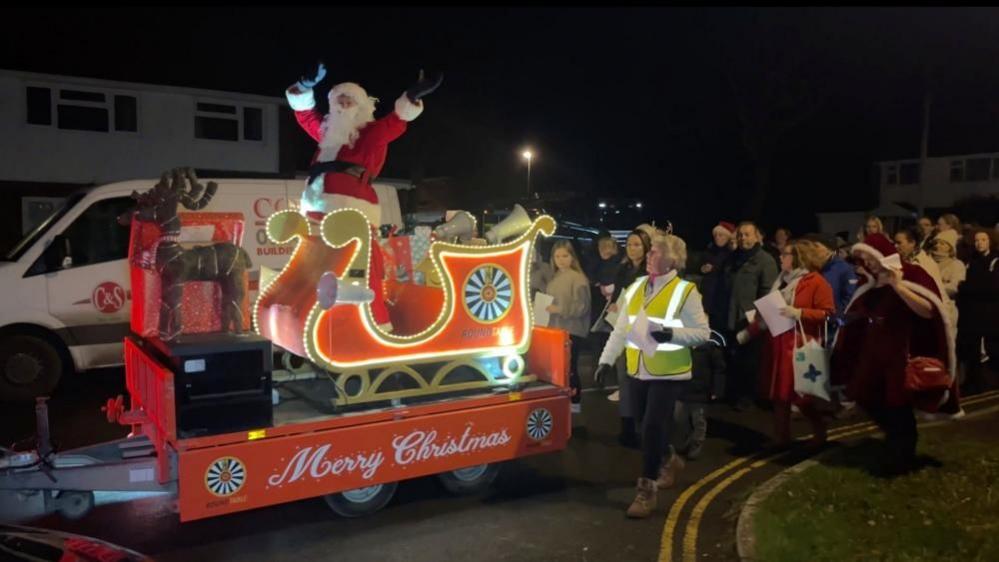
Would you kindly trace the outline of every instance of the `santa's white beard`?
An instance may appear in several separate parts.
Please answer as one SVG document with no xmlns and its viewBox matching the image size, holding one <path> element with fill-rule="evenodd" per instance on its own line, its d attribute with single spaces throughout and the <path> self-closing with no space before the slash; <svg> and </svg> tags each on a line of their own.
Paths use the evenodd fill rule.
<svg viewBox="0 0 999 562">
<path fill-rule="evenodd" d="M 320 152 L 316 160 L 320 162 L 334 161 L 343 145 L 352 148 L 358 137 L 361 128 L 373 120 L 373 107 L 369 112 L 360 106 L 356 106 L 346 109 L 334 106 L 324 118 L 320 131 L 321 137 L 319 144 Z"/>
</svg>

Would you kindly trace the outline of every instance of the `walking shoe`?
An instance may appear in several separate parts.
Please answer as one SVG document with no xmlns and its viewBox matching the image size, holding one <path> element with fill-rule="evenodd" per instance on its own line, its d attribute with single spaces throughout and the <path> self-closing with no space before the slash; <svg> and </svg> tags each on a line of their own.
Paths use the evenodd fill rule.
<svg viewBox="0 0 999 562">
<path fill-rule="evenodd" d="M 657 493 L 656 482 L 648 478 L 640 477 L 637 483 L 636 496 L 626 513 L 629 518 L 645 518 L 651 515 L 657 504 Z"/>
<path fill-rule="evenodd" d="M 693 442 L 688 449 L 685 456 L 689 460 L 695 460 L 701 456 L 703 449 L 703 442 Z"/>
<path fill-rule="evenodd" d="M 685 463 L 679 456 L 674 454 L 660 467 L 659 473 L 656 482 L 657 489 L 667 489 L 674 485 L 677 473 L 685 468 Z"/>
<path fill-rule="evenodd" d="M 615 390 L 614 392 L 607 396 L 607 399 L 612 402 L 619 402 L 620 400 L 620 394 L 619 390 Z"/>
</svg>

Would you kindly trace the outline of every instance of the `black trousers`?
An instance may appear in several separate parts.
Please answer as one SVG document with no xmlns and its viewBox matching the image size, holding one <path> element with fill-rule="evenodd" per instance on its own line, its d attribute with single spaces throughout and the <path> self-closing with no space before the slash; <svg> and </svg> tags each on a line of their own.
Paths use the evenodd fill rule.
<svg viewBox="0 0 999 562">
<path fill-rule="evenodd" d="M 890 454 L 898 461 L 905 462 L 912 461 L 915 457 L 918 438 L 917 423 L 912 406 L 896 408 L 869 409 L 868 413 L 875 422 L 886 434 L 886 445 Z"/>
<path fill-rule="evenodd" d="M 656 479 L 667 449 L 673 426 L 674 410 L 684 385 L 677 382 L 641 380 L 631 376 L 630 381 L 636 419 L 640 420 L 642 431 L 641 437 L 642 449 L 642 477 Z"/>
<path fill-rule="evenodd" d="M 726 401 L 734 405 L 742 397 L 756 398 L 757 390 L 757 381 L 759 376 L 761 356 L 761 338 L 755 338 L 743 345 L 738 345 L 735 341 L 736 334 L 732 333 L 726 336 L 726 340 L 730 342 L 728 349 L 730 354 L 727 358 L 729 367 L 727 371 L 726 390 Z"/>
</svg>

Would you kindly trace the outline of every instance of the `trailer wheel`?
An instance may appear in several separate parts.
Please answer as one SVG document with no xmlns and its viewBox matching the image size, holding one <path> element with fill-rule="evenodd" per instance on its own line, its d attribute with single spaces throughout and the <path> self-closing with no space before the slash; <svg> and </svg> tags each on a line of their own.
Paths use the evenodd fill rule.
<svg viewBox="0 0 999 562">
<path fill-rule="evenodd" d="M 458 495 L 466 495 L 478 493 L 491 485 L 499 473 L 500 465 L 496 463 L 483 464 L 437 474 L 438 479 L 448 492 Z"/>
<path fill-rule="evenodd" d="M 66 367 L 65 359 L 58 348 L 44 338 L 16 332 L 0 339 L 0 398 L 11 400 L 30 400 L 37 396 L 47 395 L 55 389 Z"/>
<path fill-rule="evenodd" d="M 392 482 L 331 494 L 325 495 L 324 499 L 331 510 L 342 517 L 351 518 L 369 515 L 382 509 L 392 498 L 398 486 L 398 482 Z"/>
<path fill-rule="evenodd" d="M 90 491 L 64 491 L 57 497 L 58 506 L 57 510 L 60 515 L 69 520 L 78 520 L 85 516 L 91 511 L 95 503 L 94 493 Z"/>
</svg>

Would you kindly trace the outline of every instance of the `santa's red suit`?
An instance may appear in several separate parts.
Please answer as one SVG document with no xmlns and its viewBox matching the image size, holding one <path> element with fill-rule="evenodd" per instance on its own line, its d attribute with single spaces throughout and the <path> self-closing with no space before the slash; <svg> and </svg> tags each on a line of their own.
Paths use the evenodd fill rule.
<svg viewBox="0 0 999 562">
<path fill-rule="evenodd" d="M 378 198 L 370 183 L 381 172 L 386 159 L 388 144 L 406 132 L 407 123 L 419 116 L 423 109 L 423 102 L 414 103 L 404 94 L 396 101 L 394 111 L 385 116 L 365 123 L 344 142 L 323 138 L 327 135 L 326 118 L 317 111 L 313 90 L 296 83 L 286 90 L 286 96 L 299 124 L 319 145 L 310 165 L 310 179 L 302 198 L 302 212 L 311 218 L 318 220 L 333 210 L 344 208 L 356 208 L 365 214 L 374 228 L 380 227 L 380 211 Z M 378 325 L 388 325 L 389 317 L 382 291 L 384 267 L 377 236 L 373 231 L 369 284 L 376 296 L 370 307 Z M 334 87 L 329 94 L 331 102 L 341 95 L 349 95 L 364 110 L 373 111 L 373 101 L 358 84 L 344 83 Z"/>
<path fill-rule="evenodd" d="M 925 319 L 917 315 L 889 284 L 878 287 L 873 275 L 862 271 L 861 282 L 846 310 L 846 323 L 837 334 L 831 359 L 831 380 L 834 385 L 844 385 L 847 396 L 869 411 L 902 408 L 914 408 L 926 416 L 957 417 L 964 414 L 960 406 L 956 380 L 946 392 L 912 393 L 905 389 L 906 369 L 909 358 L 921 356 L 935 358 L 942 362 L 953 376 L 957 373 L 952 326 L 936 284 L 930 275 L 921 267 L 895 260 L 895 266 L 902 267 L 902 279 L 899 283 L 929 302 L 934 310 L 931 318 Z M 890 262 L 898 251 L 883 234 L 874 234 L 852 248 L 854 254 L 866 253 L 883 264 Z"/>
</svg>

